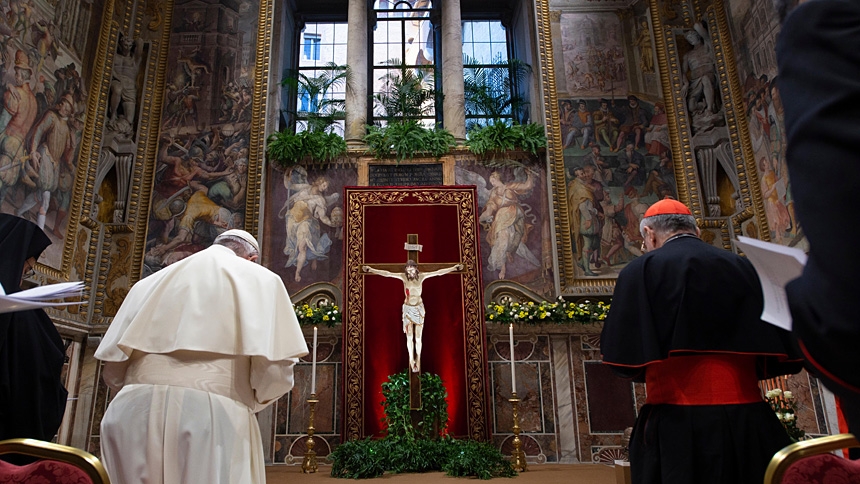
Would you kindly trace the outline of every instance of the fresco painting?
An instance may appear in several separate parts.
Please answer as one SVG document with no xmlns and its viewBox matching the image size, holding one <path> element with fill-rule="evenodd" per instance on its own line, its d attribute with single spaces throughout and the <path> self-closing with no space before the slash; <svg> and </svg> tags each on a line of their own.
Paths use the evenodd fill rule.
<svg viewBox="0 0 860 484">
<path fill-rule="evenodd" d="M 289 292 L 294 293 L 314 283 L 330 283 L 342 288 L 343 268 L 343 187 L 357 185 L 357 170 L 353 167 L 308 168 L 301 166 L 296 166 L 283 170 L 270 166 L 267 187 L 267 213 L 264 230 L 264 237 L 269 248 L 264 254 L 264 265 L 281 276 Z"/>
<path fill-rule="evenodd" d="M 503 279 L 516 282 L 540 294 L 548 294 L 553 290 L 552 277 L 551 249 L 549 245 L 549 219 L 545 188 L 546 184 L 546 171 L 537 164 L 528 163 L 516 166 L 489 167 L 477 165 L 457 166 L 455 170 L 455 181 L 457 185 L 476 185 L 478 194 L 478 220 L 481 228 L 479 238 L 481 246 L 482 270 L 484 286 L 494 281 Z"/>
<path fill-rule="evenodd" d="M 259 2 L 202 4 L 189 1 L 177 1 L 174 7 L 174 24 L 172 32 L 154 188 L 144 264 L 144 276 L 209 246 L 217 235 L 229 228 L 243 228 L 245 224 L 245 204 L 247 196 L 251 113 L 254 84 L 253 74 Z"/>
<path fill-rule="evenodd" d="M 779 94 L 775 46 L 779 31 L 779 23 L 771 0 L 729 0 L 725 4 L 733 37 L 738 73 L 743 93 L 752 150 L 759 177 L 771 241 L 786 245 L 807 248 L 807 243 L 802 231 L 795 218 L 785 154 L 786 144 L 783 107 Z"/>
<path fill-rule="evenodd" d="M 93 64 L 103 9 L 103 1 L 70 0 L 66 1 L 11 0 L 0 3 L 0 137 L 0 211 L 26 218 L 43 228 L 53 242 L 42 255 L 40 262 L 54 268 L 60 268 L 62 261 L 63 242 L 68 233 L 69 213 L 78 164 L 78 156 L 91 80 L 89 70 L 83 67 Z"/>
<path fill-rule="evenodd" d="M 561 13 L 561 35 L 565 76 L 568 93 L 579 96 L 602 96 L 612 98 L 625 95 L 629 88 L 626 56 L 623 42 L 622 25 L 617 15 L 612 12 L 578 14 Z"/>
<path fill-rule="evenodd" d="M 677 187 L 669 142 L 668 125 L 664 104 L 659 101 L 648 103 L 631 94 L 623 104 L 606 99 L 564 99 L 560 101 L 567 193 L 567 207 L 571 230 L 572 251 L 578 277 L 593 278 L 617 277 L 618 272 L 633 258 L 642 255 L 639 222 L 650 205 L 666 196 L 677 198 Z"/>
</svg>

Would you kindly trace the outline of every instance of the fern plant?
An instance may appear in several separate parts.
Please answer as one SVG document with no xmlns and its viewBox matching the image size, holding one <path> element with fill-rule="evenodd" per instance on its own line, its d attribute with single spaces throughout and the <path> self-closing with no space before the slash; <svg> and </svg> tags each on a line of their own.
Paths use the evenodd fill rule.
<svg viewBox="0 0 860 484">
<path fill-rule="evenodd" d="M 344 154 L 348 150 L 345 140 L 337 133 L 321 131 L 304 131 L 297 133 L 285 130 L 274 133 L 268 137 L 266 150 L 269 159 L 281 167 L 286 168 L 294 165 L 306 159 L 318 162 L 330 161 Z"/>
<path fill-rule="evenodd" d="M 385 421 L 388 426 L 388 435 L 381 439 L 352 440 L 339 445 L 329 456 L 333 463 L 331 477 L 357 479 L 379 477 L 386 472 L 405 473 L 443 471 L 450 476 L 489 479 L 495 477 L 512 477 L 516 475 L 509 461 L 492 445 L 482 442 L 454 439 L 446 434 L 445 427 L 448 418 L 447 407 L 447 392 L 439 375 L 421 373 L 422 419 L 413 426 L 409 397 L 409 375 L 405 371 L 391 376 L 382 386 Z"/>
<path fill-rule="evenodd" d="M 427 129 L 414 120 L 409 120 L 403 123 L 393 123 L 383 127 L 373 126 L 368 126 L 368 132 L 364 139 L 369 152 L 377 158 L 389 157 L 393 153 L 398 162 L 412 158 L 417 154 L 425 154 L 437 158 L 448 152 L 456 143 L 452 134 L 444 129 Z"/>
<path fill-rule="evenodd" d="M 478 155 L 484 155 L 494 152 L 504 152 L 519 149 L 537 155 L 539 150 L 546 147 L 546 137 L 543 125 L 534 123 L 524 124 L 508 124 L 503 121 L 498 121 L 484 126 L 475 126 L 467 134 L 466 146 L 474 153 Z"/>
</svg>

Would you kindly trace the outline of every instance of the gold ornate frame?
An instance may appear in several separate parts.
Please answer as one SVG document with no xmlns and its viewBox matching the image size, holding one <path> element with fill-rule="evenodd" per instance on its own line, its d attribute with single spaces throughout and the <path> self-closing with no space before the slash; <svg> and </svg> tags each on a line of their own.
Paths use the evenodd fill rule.
<svg viewBox="0 0 860 484">
<path fill-rule="evenodd" d="M 342 410 L 344 415 L 343 440 L 364 438 L 364 361 L 368 356 L 364 334 L 363 289 L 363 275 L 360 269 L 364 262 L 362 242 L 365 238 L 362 214 L 365 206 L 395 204 L 406 198 L 415 199 L 413 203 L 449 205 L 456 205 L 461 231 L 461 263 L 466 267 L 461 276 L 464 306 L 464 336 L 466 348 L 467 414 L 469 437 L 476 440 L 488 440 L 491 431 L 487 420 L 490 413 L 486 388 L 486 342 L 481 303 L 481 285 L 478 275 L 480 264 L 478 252 L 478 234 L 475 192 L 470 188 L 454 187 L 443 191 L 419 187 L 414 188 L 347 189 L 345 196 L 345 254 L 343 340 L 344 397 Z"/>
</svg>

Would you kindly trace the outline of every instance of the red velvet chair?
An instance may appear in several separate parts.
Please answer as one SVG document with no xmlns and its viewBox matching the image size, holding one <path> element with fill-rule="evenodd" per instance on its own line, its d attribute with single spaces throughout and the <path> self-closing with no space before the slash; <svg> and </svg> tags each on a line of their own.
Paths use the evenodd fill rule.
<svg viewBox="0 0 860 484">
<path fill-rule="evenodd" d="M 0 484 L 37 482 L 43 483 L 86 484 L 109 484 L 109 478 L 106 471 L 98 459 L 88 452 L 72 447 L 31 439 L 8 439 L 0 442 L 0 454 L 7 454 L 11 453 L 31 456 L 42 459 L 31 464 L 20 466 L 0 461 Z"/>
<path fill-rule="evenodd" d="M 860 447 L 860 442 L 851 434 L 838 434 L 799 442 L 789 445 L 774 455 L 766 471 L 764 484 L 860 484 L 860 461 L 854 461 L 836 456 L 830 452 L 845 448 Z"/>
</svg>

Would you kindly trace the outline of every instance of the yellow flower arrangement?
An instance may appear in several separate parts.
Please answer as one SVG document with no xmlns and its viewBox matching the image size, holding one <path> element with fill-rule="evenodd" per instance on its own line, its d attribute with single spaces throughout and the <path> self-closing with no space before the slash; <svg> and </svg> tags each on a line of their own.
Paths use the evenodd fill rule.
<svg viewBox="0 0 860 484">
<path fill-rule="evenodd" d="M 323 325 L 331 328 L 342 320 L 342 315 L 338 306 L 334 304 L 330 304 L 323 302 L 316 306 L 313 306 L 306 303 L 300 304 L 295 304 L 294 308 L 300 325 L 305 326 Z"/>
<path fill-rule="evenodd" d="M 580 303 L 569 302 L 560 297 L 555 302 L 544 301 L 537 303 L 531 301 L 524 303 L 514 301 L 496 302 L 487 305 L 485 314 L 488 321 L 501 324 L 515 323 L 532 325 L 543 324 L 588 324 L 600 322 L 606 320 L 610 305 L 603 302 L 594 302 L 587 301 Z"/>
</svg>

